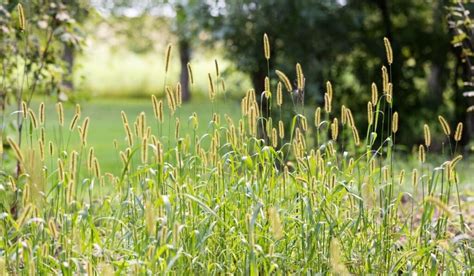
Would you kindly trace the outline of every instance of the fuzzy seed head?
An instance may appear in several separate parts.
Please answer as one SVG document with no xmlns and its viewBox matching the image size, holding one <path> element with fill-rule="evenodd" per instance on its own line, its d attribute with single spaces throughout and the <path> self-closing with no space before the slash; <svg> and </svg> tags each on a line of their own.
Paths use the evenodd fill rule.
<svg viewBox="0 0 474 276">
<path fill-rule="evenodd" d="M 288 78 L 282 71 L 277 70 L 275 71 L 278 76 L 280 80 L 285 86 L 288 92 L 292 92 L 293 89 L 290 80 Z"/>
<path fill-rule="evenodd" d="M 439 115 L 438 118 L 439 121 L 442 127 L 443 131 L 446 136 L 448 136 L 452 133 L 451 132 L 449 125 L 446 120 L 443 116 Z"/>
<path fill-rule="evenodd" d="M 431 143 L 431 138 L 430 129 L 428 125 L 426 124 L 424 124 L 424 138 L 426 147 L 430 147 Z"/>
<path fill-rule="evenodd" d="M 267 60 L 271 59 L 270 58 L 270 46 L 269 39 L 266 33 L 265 33 L 263 37 L 264 47 L 264 55 Z"/>
<path fill-rule="evenodd" d="M 388 38 L 386 37 L 384 37 L 384 43 L 386 54 L 387 61 L 390 66 L 393 62 L 393 54 L 391 44 Z"/>
<path fill-rule="evenodd" d="M 459 122 L 456 128 L 455 135 L 454 134 L 454 139 L 457 143 L 458 142 L 462 139 L 463 126 L 463 123 L 461 122 Z"/>
</svg>

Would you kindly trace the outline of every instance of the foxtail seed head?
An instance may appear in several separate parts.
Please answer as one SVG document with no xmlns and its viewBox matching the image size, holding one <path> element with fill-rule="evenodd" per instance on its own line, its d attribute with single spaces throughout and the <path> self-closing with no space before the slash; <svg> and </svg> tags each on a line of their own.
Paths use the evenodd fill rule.
<svg viewBox="0 0 474 276">
<path fill-rule="evenodd" d="M 423 145 L 420 145 L 419 148 L 419 152 L 418 157 L 420 158 L 418 158 L 421 163 L 424 163 L 426 159 L 425 153 L 425 149 Z"/>
<path fill-rule="evenodd" d="M 17 7 L 18 13 L 19 27 L 20 31 L 24 31 L 26 26 L 26 21 L 23 7 L 21 3 L 18 3 Z"/>
<path fill-rule="evenodd" d="M 394 112 L 396 113 L 393 113 L 392 122 L 392 132 L 395 133 L 398 131 L 398 112 Z"/>
<path fill-rule="evenodd" d="M 325 93 L 324 97 L 325 103 L 325 109 L 326 113 L 331 113 L 332 107 L 331 99 L 328 93 Z"/>
<path fill-rule="evenodd" d="M 38 122 L 35 114 L 33 110 L 31 109 L 29 109 L 28 112 L 28 114 L 30 118 L 33 128 L 36 129 L 38 126 Z"/>
<path fill-rule="evenodd" d="M 297 82 L 297 86 L 298 90 L 302 91 L 304 88 L 305 81 L 303 71 L 301 66 L 300 63 L 298 63 L 296 64 Z"/>
<path fill-rule="evenodd" d="M 424 124 L 424 138 L 426 147 L 430 147 L 431 143 L 431 139 L 430 130 L 429 126 L 426 124 Z"/>
<path fill-rule="evenodd" d="M 277 106 L 282 106 L 283 101 L 282 84 L 281 82 L 278 82 L 277 87 Z"/>
<path fill-rule="evenodd" d="M 387 94 L 388 92 L 389 79 L 387 69 L 385 66 L 382 66 L 382 76 L 383 90 L 384 94 Z"/>
<path fill-rule="evenodd" d="M 315 111 L 315 122 L 314 120 L 316 128 L 320 129 L 319 128 L 321 123 L 321 109 L 319 106 Z"/>
<path fill-rule="evenodd" d="M 280 120 L 279 123 L 279 130 L 278 132 L 280 139 L 283 139 L 285 135 L 284 129 L 284 125 L 283 121 Z"/>
<path fill-rule="evenodd" d="M 179 107 L 181 107 L 182 103 L 182 88 L 180 83 L 178 82 L 176 86 L 175 93 L 176 105 Z"/>
<path fill-rule="evenodd" d="M 418 183 L 418 173 L 417 169 L 413 169 L 412 174 L 412 183 L 413 187 L 417 187 Z"/>
<path fill-rule="evenodd" d="M 212 77 L 210 73 L 208 73 L 208 87 L 209 97 L 211 101 L 213 101 L 215 97 L 215 90 L 214 83 L 212 79 Z"/>
<path fill-rule="evenodd" d="M 169 65 L 171 56 L 172 48 L 172 44 L 168 44 L 166 49 L 165 60 L 165 73 L 167 73 L 169 69 Z"/>
<path fill-rule="evenodd" d="M 194 81 L 192 68 L 190 63 L 187 63 L 188 77 L 188 79 L 192 86 L 194 83 Z"/>
<path fill-rule="evenodd" d="M 463 123 L 461 122 L 459 122 L 456 128 L 455 135 L 454 134 L 454 139 L 457 143 L 458 142 L 462 139 L 463 126 Z"/>
<path fill-rule="evenodd" d="M 39 122 L 42 126 L 44 124 L 45 120 L 45 106 L 44 102 L 41 102 L 39 106 Z"/>
<path fill-rule="evenodd" d="M 64 124 L 64 113 L 63 106 L 61 102 L 60 102 L 56 104 L 56 110 L 58 115 L 59 125 L 62 127 Z"/>
<path fill-rule="evenodd" d="M 386 54 L 388 64 L 391 65 L 393 62 L 393 54 L 391 44 L 388 38 L 386 37 L 384 37 L 384 42 Z"/>
<path fill-rule="evenodd" d="M 280 80 L 285 86 L 288 92 L 292 92 L 293 89 L 290 81 L 286 75 L 282 72 L 278 70 L 275 71 L 278 76 Z"/>
<path fill-rule="evenodd" d="M 86 117 L 82 125 L 81 130 L 82 128 L 81 137 L 80 136 L 82 145 L 86 145 L 87 144 L 87 140 L 89 124 L 89 117 Z"/>
<path fill-rule="evenodd" d="M 358 146 L 360 144 L 360 140 L 357 128 L 354 126 L 352 126 L 352 131 L 355 145 Z"/>
<path fill-rule="evenodd" d="M 449 125 L 443 116 L 439 115 L 438 118 L 439 121 L 442 127 L 443 131 L 446 136 L 448 136 L 452 133 L 451 132 Z"/>
<path fill-rule="evenodd" d="M 10 137 L 8 137 L 7 140 L 13 150 L 14 150 L 17 160 L 21 163 L 24 161 L 23 156 L 23 155 L 20 148 L 16 142 Z"/>
<path fill-rule="evenodd" d="M 338 120 L 339 119 L 335 118 L 334 117 L 333 122 L 331 125 L 331 130 L 332 140 L 336 141 L 337 140 L 339 127 Z"/>
<path fill-rule="evenodd" d="M 268 35 L 265 33 L 263 37 L 264 47 L 264 54 L 266 59 L 269 60 L 270 58 L 270 45 Z"/>
<path fill-rule="evenodd" d="M 220 72 L 218 62 L 216 58 L 214 61 L 216 74 L 217 78 L 221 77 L 220 76 Z"/>
<path fill-rule="evenodd" d="M 372 83 L 371 88 L 371 99 L 374 106 L 378 105 L 377 104 L 378 98 L 378 94 L 377 85 L 374 83 Z"/>
<path fill-rule="evenodd" d="M 373 112 L 372 103 L 369 101 L 367 105 L 367 109 L 368 121 L 369 126 L 373 124 Z"/>
<path fill-rule="evenodd" d="M 330 81 L 327 81 L 326 84 L 326 92 L 329 96 L 329 97 L 332 102 L 333 96 L 333 90 L 332 85 Z"/>
</svg>

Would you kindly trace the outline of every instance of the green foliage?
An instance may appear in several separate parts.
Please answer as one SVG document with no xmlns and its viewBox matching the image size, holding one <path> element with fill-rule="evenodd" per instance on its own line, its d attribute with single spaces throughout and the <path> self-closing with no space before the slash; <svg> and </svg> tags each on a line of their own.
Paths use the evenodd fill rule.
<svg viewBox="0 0 474 276">
<path fill-rule="evenodd" d="M 0 231 L 2 238 L 0 260 L 2 272 L 14 274 L 153 274 L 166 273 L 189 274 L 337 274 L 448 274 L 460 272 L 473 273 L 472 238 L 468 225 L 473 219 L 462 200 L 457 169 L 463 157 L 456 152 L 459 133 L 445 132 L 445 162 L 435 163 L 429 142 L 419 146 L 419 161 L 405 172 L 395 165 L 400 156 L 395 143 L 399 127 L 397 116 L 390 116 L 394 111 L 387 91 L 378 94 L 372 110 L 373 122 L 356 124 L 351 112 L 332 112 L 332 93 L 327 92 L 325 106 L 314 127 L 299 101 L 284 102 L 297 114 L 284 127 L 290 135 L 289 142 L 277 135 L 277 124 L 259 112 L 255 91 L 247 91 L 240 116 L 221 115 L 220 101 L 211 101 L 201 107 L 212 111 L 208 118 L 195 113 L 184 119 L 179 115 L 184 111 L 178 91 L 167 88 L 167 99 L 152 99 L 153 117 L 139 111 L 132 116 L 122 113 L 123 132 L 111 146 L 115 150 L 117 173 L 105 172 L 94 148 L 90 143 L 91 124 L 104 117 L 88 117 L 79 105 L 66 117 L 62 104 L 56 104 L 57 120 L 52 116 L 45 117 L 41 108 L 38 112 L 23 106 L 25 123 L 24 145 L 20 148 L 12 139 L 8 139 L 12 155 L 18 162 L 18 171 L 6 170 L 0 176 L 2 181 Z M 261 140 L 257 135 L 257 127 L 262 123 L 273 135 Z M 385 127 L 384 121 L 391 127 L 376 138 L 377 129 Z M 53 132 L 44 133 L 45 127 L 52 127 Z M 75 136 L 79 143 L 69 143 L 71 138 Z M 183 125 L 187 125 L 188 133 L 183 133 Z M 164 113 L 162 106 L 168 106 L 169 111 Z M 215 94 L 223 93 L 215 86 Z M 373 143 L 377 139 L 381 141 L 380 146 Z"/>
</svg>

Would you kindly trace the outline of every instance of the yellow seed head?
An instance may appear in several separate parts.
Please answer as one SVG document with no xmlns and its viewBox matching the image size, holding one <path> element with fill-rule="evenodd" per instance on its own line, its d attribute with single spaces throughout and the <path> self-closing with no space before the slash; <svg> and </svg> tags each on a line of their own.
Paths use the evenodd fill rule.
<svg viewBox="0 0 474 276">
<path fill-rule="evenodd" d="M 270 86 L 270 81 L 269 77 L 265 77 L 264 83 L 264 87 L 265 91 L 269 92 L 271 91 Z"/>
<path fill-rule="evenodd" d="M 325 109 L 326 113 L 331 113 L 332 106 L 331 101 L 331 99 L 328 93 L 325 93 L 324 97 L 325 103 Z"/>
<path fill-rule="evenodd" d="M 165 88 L 167 97 L 168 105 L 169 108 L 172 114 L 173 115 L 176 109 L 176 99 L 174 98 L 174 94 L 169 86 L 166 86 Z"/>
<path fill-rule="evenodd" d="M 461 155 L 459 155 L 454 158 L 453 159 L 450 163 L 452 168 L 454 169 L 457 163 L 461 160 L 462 160 L 463 156 Z"/>
<path fill-rule="evenodd" d="M 367 105 L 368 122 L 369 125 L 372 125 L 373 123 L 373 112 L 372 103 L 369 101 Z"/>
<path fill-rule="evenodd" d="M 419 153 L 418 158 L 419 156 L 419 161 L 422 163 L 424 163 L 426 159 L 425 153 L 425 149 L 423 145 L 420 145 L 419 148 Z"/>
<path fill-rule="evenodd" d="M 393 62 L 393 54 L 391 44 L 388 38 L 386 37 L 384 37 L 384 42 L 386 54 L 388 64 L 391 65 Z"/>
<path fill-rule="evenodd" d="M 64 170 L 64 165 L 62 160 L 60 159 L 57 160 L 58 173 L 58 177 L 61 183 L 62 182 L 63 182 L 65 177 Z"/>
<path fill-rule="evenodd" d="M 44 161 L 45 151 L 44 153 L 45 148 L 44 150 L 44 144 L 43 140 L 39 139 L 38 141 L 38 145 L 40 152 L 40 160 L 43 161 Z M 0 142 L 1 144 L 1 140 Z"/>
<path fill-rule="evenodd" d="M 281 82 L 278 82 L 277 87 L 277 106 L 282 106 L 283 101 L 282 84 Z"/>
<path fill-rule="evenodd" d="M 178 139 L 179 139 L 180 135 L 180 122 L 179 118 L 176 118 L 175 129 L 175 138 Z"/>
<path fill-rule="evenodd" d="M 269 39 L 266 33 L 265 33 L 263 37 L 264 47 L 264 54 L 266 59 L 269 60 L 270 58 L 270 46 Z"/>
<path fill-rule="evenodd" d="M 358 146 L 360 144 L 360 140 L 358 132 L 356 127 L 354 126 L 353 125 L 352 130 L 353 136 L 355 145 Z"/>
<path fill-rule="evenodd" d="M 280 139 L 283 139 L 285 135 L 284 129 L 284 125 L 283 121 L 280 120 L 279 123 L 279 130 L 278 132 Z"/>
<path fill-rule="evenodd" d="M 418 173 L 417 169 L 413 169 L 412 174 L 412 183 L 413 187 L 417 187 L 418 183 Z"/>
<path fill-rule="evenodd" d="M 86 117 L 83 123 L 81 128 L 82 130 L 81 137 L 81 141 L 82 145 L 86 145 L 87 144 L 87 140 L 89 124 L 89 117 Z"/>
<path fill-rule="evenodd" d="M 399 177 L 399 185 L 402 185 L 404 181 L 405 174 L 405 170 L 402 169 L 400 172 Z"/>
<path fill-rule="evenodd" d="M 128 124 L 125 124 L 124 126 L 127 137 L 127 139 L 129 147 L 132 147 L 133 143 L 133 135 L 131 130 Z"/>
<path fill-rule="evenodd" d="M 155 95 L 153 95 L 151 96 L 152 102 L 153 110 L 155 118 L 156 119 L 158 119 L 159 115 L 159 109 L 158 104 L 159 106 L 158 100 Z"/>
<path fill-rule="evenodd" d="M 449 125 L 443 116 L 439 115 L 441 116 L 438 116 L 438 119 L 442 127 L 443 131 L 446 136 L 448 136 L 452 133 L 451 132 Z"/>
<path fill-rule="evenodd" d="M 345 105 L 342 105 L 341 108 L 341 124 L 344 126 L 346 124 L 347 120 L 346 113 L 346 109 Z"/>
<path fill-rule="evenodd" d="M 305 133 L 306 132 L 308 128 L 307 125 L 307 120 L 305 116 L 301 116 L 301 123 L 302 129 Z"/>
<path fill-rule="evenodd" d="M 211 74 L 209 72 L 208 77 L 208 87 L 209 97 L 211 101 L 213 101 L 215 97 L 215 91 L 214 82 L 213 82 Z"/>
<path fill-rule="evenodd" d="M 461 122 L 459 122 L 456 128 L 455 135 L 454 134 L 454 139 L 457 143 L 458 142 L 462 139 L 463 126 L 463 123 Z"/>
<path fill-rule="evenodd" d="M 378 92 L 377 87 L 375 83 L 372 83 L 371 88 L 371 98 L 372 102 L 374 105 L 375 106 L 377 105 L 378 97 Z"/>
<path fill-rule="evenodd" d="M 54 143 L 51 141 L 49 141 L 48 146 L 50 156 L 53 156 L 54 154 Z"/>
<path fill-rule="evenodd" d="M 18 13 L 19 27 L 20 31 L 24 31 L 26 26 L 26 21 L 23 7 L 21 3 L 18 3 L 17 7 Z"/>
<path fill-rule="evenodd" d="M 298 90 L 302 91 L 304 89 L 305 81 L 305 80 L 301 65 L 298 62 L 296 65 L 297 82 L 297 86 Z"/>
<path fill-rule="evenodd" d="M 35 130 L 38 126 L 38 122 L 35 114 L 33 110 L 31 109 L 29 109 L 28 112 L 29 117 L 31 121 L 33 127 Z"/>
<path fill-rule="evenodd" d="M 93 161 L 94 173 L 96 178 L 100 178 L 101 173 L 100 169 L 100 165 L 98 160 L 95 156 L 93 159 Z"/>
<path fill-rule="evenodd" d="M 62 127 L 64 124 L 64 113 L 63 106 L 61 102 L 60 102 L 56 104 L 56 110 L 58 115 L 59 125 Z"/>
<path fill-rule="evenodd" d="M 190 63 L 187 63 L 188 77 L 189 81 L 193 86 L 194 82 L 193 73 L 192 68 Z"/>
<path fill-rule="evenodd" d="M 70 131 L 72 131 L 76 128 L 79 118 L 79 114 L 76 113 L 73 117 L 72 119 L 69 127 Z"/>
<path fill-rule="evenodd" d="M 315 126 L 319 129 L 321 122 L 321 109 L 319 106 L 315 111 Z"/>
<path fill-rule="evenodd" d="M 42 126 L 44 124 L 45 120 L 45 106 L 44 102 L 41 102 L 39 106 L 39 122 Z"/>
<path fill-rule="evenodd" d="M 92 146 L 89 150 L 87 160 L 87 164 L 86 164 L 89 171 L 92 171 L 93 167 L 93 161 L 95 157 L 94 153 L 94 149 Z"/>
<path fill-rule="evenodd" d="M 171 56 L 172 48 L 172 44 L 168 44 L 166 49 L 165 60 L 165 73 L 167 73 L 169 69 L 169 65 Z"/>
<path fill-rule="evenodd" d="M 182 88 L 180 83 L 178 82 L 176 86 L 175 93 L 175 97 L 177 106 L 180 107 L 182 104 Z"/>
<path fill-rule="evenodd" d="M 293 89 L 290 81 L 286 75 L 282 72 L 278 70 L 275 71 L 278 76 L 280 80 L 285 86 L 288 92 L 292 92 Z"/>
<path fill-rule="evenodd" d="M 430 130 L 429 126 L 426 124 L 424 124 L 424 138 L 426 147 L 430 147 L 431 143 L 431 139 Z"/>
<path fill-rule="evenodd" d="M 387 94 L 388 92 L 389 79 L 387 69 L 385 66 L 382 66 L 382 78 L 383 90 L 384 94 Z"/>
<path fill-rule="evenodd" d="M 273 237 L 277 240 L 281 239 L 284 236 L 283 231 L 284 233 L 283 227 L 281 222 L 280 217 L 277 210 L 273 207 L 272 207 L 270 208 L 269 209 L 269 216 L 270 226 Z"/>
<path fill-rule="evenodd" d="M 23 156 L 23 155 L 20 148 L 16 142 L 10 137 L 7 137 L 7 140 L 11 148 L 13 149 L 17 160 L 21 163 L 24 161 Z"/>
<path fill-rule="evenodd" d="M 396 112 L 393 113 L 392 122 L 392 132 L 395 133 L 398 131 L 398 113 Z"/>
<path fill-rule="evenodd" d="M 329 96 L 329 98 L 332 102 L 333 96 L 333 90 L 332 85 L 330 81 L 327 81 L 326 84 L 326 92 Z"/>
<path fill-rule="evenodd" d="M 148 160 L 148 142 L 147 137 L 143 137 L 142 141 L 141 150 L 141 160 L 143 164 L 146 164 Z"/>
<path fill-rule="evenodd" d="M 216 59 L 214 61 L 215 65 L 215 69 L 217 78 L 221 77 L 220 76 L 220 72 L 218 63 Z"/>
<path fill-rule="evenodd" d="M 338 120 L 339 119 L 335 118 L 334 117 L 333 122 L 331 125 L 331 130 L 332 140 L 336 141 L 337 140 L 339 127 Z"/>
<path fill-rule="evenodd" d="M 272 145 L 275 149 L 278 145 L 278 137 L 277 130 L 274 128 L 273 127 L 271 134 L 271 139 Z"/>
</svg>

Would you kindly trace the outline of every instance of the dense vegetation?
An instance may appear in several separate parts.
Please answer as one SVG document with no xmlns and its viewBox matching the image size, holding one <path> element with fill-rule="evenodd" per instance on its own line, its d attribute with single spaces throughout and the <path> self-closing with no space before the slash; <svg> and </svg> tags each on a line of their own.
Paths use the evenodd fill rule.
<svg viewBox="0 0 474 276">
<path fill-rule="evenodd" d="M 444 130 L 449 159 L 441 164 L 429 165 L 431 138 L 429 125 L 425 125 L 425 143 L 419 146 L 419 163 L 411 171 L 397 170 L 393 162 L 397 157 L 395 145 L 399 116 L 392 107 L 397 98 L 393 93 L 388 68 L 382 67 L 383 90 L 373 87 L 365 131 L 358 130 L 349 106 L 335 107 L 331 82 L 327 84 L 324 108 L 318 107 L 312 117 L 297 112 L 290 125 L 264 117 L 260 112 L 259 101 L 254 90 L 249 90 L 243 99 L 241 117 L 236 121 L 225 114 L 214 113 L 212 118 L 199 118 L 196 113 L 183 122 L 175 118 L 181 107 L 181 86 L 166 86 L 166 101 L 152 97 L 153 119 L 140 114 L 132 121 L 122 112 L 124 135 L 113 143 L 122 161 L 120 174 L 103 173 L 93 147 L 88 146 L 88 129 L 94 118 L 82 118 L 79 104 L 70 122 L 65 122 L 63 104 L 57 103 L 57 120 L 45 117 L 45 105 L 40 103 L 38 113 L 23 103 L 20 112 L 26 123 L 25 142 L 21 149 L 13 139 L 7 138 L 18 162 L 17 171 L 4 175 L 2 228 L 3 244 L 2 269 L 14 273 L 110 274 L 114 272 L 145 274 L 169 271 L 184 273 L 234 272 L 252 274 L 280 271 L 285 273 L 328 272 L 343 274 L 417 272 L 434 274 L 472 272 L 472 241 L 460 198 L 456 166 L 463 157 L 455 152 L 462 133 L 462 123 L 453 131 L 441 115 L 439 120 Z M 264 96 L 271 101 L 277 115 L 283 104 L 291 105 L 295 112 L 303 111 L 304 72 L 297 63 L 297 88 L 302 94 L 293 94 L 293 88 L 284 72 L 277 71 L 279 79 L 275 88 L 267 78 Z M 217 64 L 215 74 L 209 74 L 209 108 L 219 111 L 217 98 L 226 92 L 220 85 L 220 73 Z M 189 124 L 193 130 L 209 121 L 205 135 L 181 132 L 181 124 Z M 45 135 L 44 125 L 56 125 L 55 136 Z M 80 143 L 73 147 L 68 143 L 70 135 L 79 135 Z M 283 91 L 292 92 L 292 102 L 283 102 Z M 386 39 L 388 63 L 392 64 L 391 47 Z M 265 58 L 270 58 L 268 41 L 265 37 Z M 267 134 L 262 140 L 258 133 L 265 130 Z M 169 108 L 168 117 L 164 113 L 164 104 Z M 383 128 L 381 137 L 377 135 L 377 128 Z M 166 56 L 167 61 L 172 50 L 169 46 Z M 411 185 L 410 194 L 404 190 Z"/>
<path fill-rule="evenodd" d="M 78 20 L 87 16 L 83 5 L 29 5 L 30 9 L 41 11 L 28 21 L 23 6 L 15 1 L 2 6 L 0 12 L 9 15 L 0 21 L 3 52 L 2 61 L 2 119 L 0 149 L 0 274 L 65 274 L 111 275 L 116 274 L 151 275 L 169 272 L 179 274 L 317 274 L 473 274 L 473 213 L 469 201 L 471 172 L 459 172 L 466 159 L 463 140 L 464 122 L 451 123 L 434 109 L 428 121 L 417 120 L 420 137 L 409 137 L 415 145 L 399 144 L 399 132 L 414 121 L 403 105 L 408 98 L 398 92 L 400 86 L 395 67 L 397 54 L 388 38 L 371 41 L 386 52 L 380 69 L 368 58 L 368 76 L 377 76 L 367 82 L 367 91 L 356 99 L 342 95 L 346 90 L 321 79 L 330 65 L 320 69 L 298 63 L 285 54 L 280 40 L 266 34 L 251 38 L 259 43 L 258 57 L 251 53 L 241 61 L 251 61 L 258 70 L 251 73 L 255 89 L 243 90 L 239 110 L 235 110 L 218 61 L 214 60 L 212 73 L 204 74 L 187 62 L 181 46 L 178 53 L 186 65 L 178 83 L 170 80 L 174 45 L 167 45 L 163 61 L 163 89 L 151 97 L 147 108 L 130 103 L 121 114 L 111 114 L 112 104 L 101 104 L 102 112 L 86 112 L 87 107 L 62 102 L 75 97 L 70 79 L 71 46 L 80 46 L 80 37 L 73 35 Z M 228 17 L 213 16 L 215 22 L 199 22 L 215 36 L 218 31 L 215 24 L 230 27 L 243 18 L 236 6 L 230 5 Z M 184 104 L 188 89 L 199 82 L 208 84 L 207 99 Z M 175 27 L 182 31 L 195 14 L 202 11 L 199 2 L 190 1 L 194 10 L 178 10 L 179 20 Z M 104 130 L 97 130 L 110 148 L 94 148 L 91 138 L 94 124 L 99 124 Z M 328 14 L 344 7 L 339 4 L 320 1 L 322 23 Z M 55 89 L 58 101 L 51 106 L 35 94 Z M 121 120 L 123 131 L 112 138 L 107 127 L 114 120 Z M 226 44 L 244 35 L 223 32 L 223 38 Z M 312 103 L 318 84 L 323 92 L 319 104 Z M 229 52 L 237 53 L 249 46 L 243 41 Z M 179 45 L 193 41 L 193 35 L 177 39 Z M 61 52 L 66 65 L 57 60 Z M 415 148 L 412 157 L 406 148 Z M 261 1 L 265 7 L 274 1 Z M 347 8 L 357 4 L 348 1 Z"/>
</svg>

